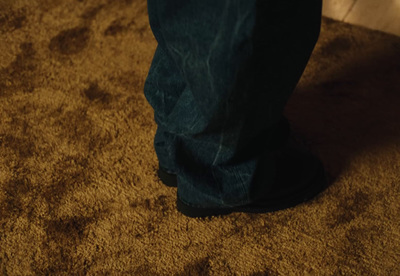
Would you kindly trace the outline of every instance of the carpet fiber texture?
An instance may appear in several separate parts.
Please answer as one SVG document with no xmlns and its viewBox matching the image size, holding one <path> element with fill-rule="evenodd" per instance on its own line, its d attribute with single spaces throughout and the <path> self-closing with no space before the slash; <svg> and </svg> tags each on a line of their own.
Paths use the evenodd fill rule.
<svg viewBox="0 0 400 276">
<path fill-rule="evenodd" d="M 156 176 L 157 160 L 153 147 L 153 138 L 156 129 L 152 109 L 143 95 L 143 86 L 156 45 L 148 23 L 146 0 L 0 0 L 0 274 L 5 275 L 400 275 L 400 38 L 382 33 L 348 25 L 324 18 L 320 39 L 304 74 L 285 111 L 295 130 L 303 135 L 335 179 L 331 186 L 314 200 L 291 209 L 268 214 L 236 214 L 205 219 L 190 219 L 178 213 L 175 207 L 176 189 L 163 186 Z"/>
</svg>

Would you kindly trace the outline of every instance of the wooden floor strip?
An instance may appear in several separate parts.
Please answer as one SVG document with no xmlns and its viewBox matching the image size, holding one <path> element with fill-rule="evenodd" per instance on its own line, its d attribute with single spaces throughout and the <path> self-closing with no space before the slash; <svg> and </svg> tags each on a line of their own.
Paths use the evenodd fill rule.
<svg viewBox="0 0 400 276">
<path fill-rule="evenodd" d="M 400 36 L 400 0 L 324 0 L 323 5 L 323 15 L 334 19 L 376 30 L 379 30 L 388 33 Z"/>
</svg>

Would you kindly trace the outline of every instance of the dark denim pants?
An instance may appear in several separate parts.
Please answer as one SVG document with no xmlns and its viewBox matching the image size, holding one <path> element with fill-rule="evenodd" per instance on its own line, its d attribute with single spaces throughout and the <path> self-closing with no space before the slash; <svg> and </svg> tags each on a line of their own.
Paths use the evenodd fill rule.
<svg viewBox="0 0 400 276">
<path fill-rule="evenodd" d="M 264 191 L 273 186 L 275 166 L 271 153 L 289 134 L 289 125 L 282 112 L 305 68 L 319 35 L 321 19 L 321 0 L 147 0 L 150 24 L 158 44 L 145 85 L 145 96 L 154 110 L 155 118 L 158 127 L 154 141 L 154 145 L 160 166 L 178 176 L 178 198 L 187 204 L 200 207 L 230 207 L 248 204 L 255 200 L 261 185 Z"/>
</svg>

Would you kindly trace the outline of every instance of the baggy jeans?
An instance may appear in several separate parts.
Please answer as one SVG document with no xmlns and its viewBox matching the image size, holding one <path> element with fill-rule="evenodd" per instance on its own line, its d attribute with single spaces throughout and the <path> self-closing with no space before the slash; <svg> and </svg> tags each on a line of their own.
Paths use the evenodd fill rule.
<svg viewBox="0 0 400 276">
<path fill-rule="evenodd" d="M 177 174 L 178 184 L 177 195 L 182 202 L 195 207 L 222 208 L 249 204 L 255 200 L 260 190 L 267 192 L 274 184 L 275 164 L 271 154 L 290 133 L 283 126 L 290 126 L 283 113 L 286 104 L 301 76 L 320 34 L 322 0 L 147 0 L 150 25 L 158 45 L 145 83 L 144 92 L 147 100 L 154 110 L 154 116 L 157 126 L 154 144 L 160 167 L 171 173 Z"/>
</svg>

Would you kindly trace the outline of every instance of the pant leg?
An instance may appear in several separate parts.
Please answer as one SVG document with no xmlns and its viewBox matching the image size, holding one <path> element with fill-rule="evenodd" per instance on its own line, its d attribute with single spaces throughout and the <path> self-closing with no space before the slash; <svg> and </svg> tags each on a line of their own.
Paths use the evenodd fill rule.
<svg viewBox="0 0 400 276">
<path fill-rule="evenodd" d="M 155 117 L 158 128 L 155 140 L 155 148 L 161 165 L 178 174 L 178 197 L 183 201 L 194 206 L 213 207 L 235 206 L 250 203 L 259 184 L 273 186 L 274 166 L 270 153 L 289 132 L 280 130 L 283 109 L 304 69 L 319 34 L 321 5 L 320 0 L 298 1 L 290 0 L 282 1 L 230 0 L 213 1 L 173 0 L 166 1 L 148 0 L 148 6 L 150 23 L 158 45 L 145 86 L 145 95 L 155 112 Z"/>
</svg>

